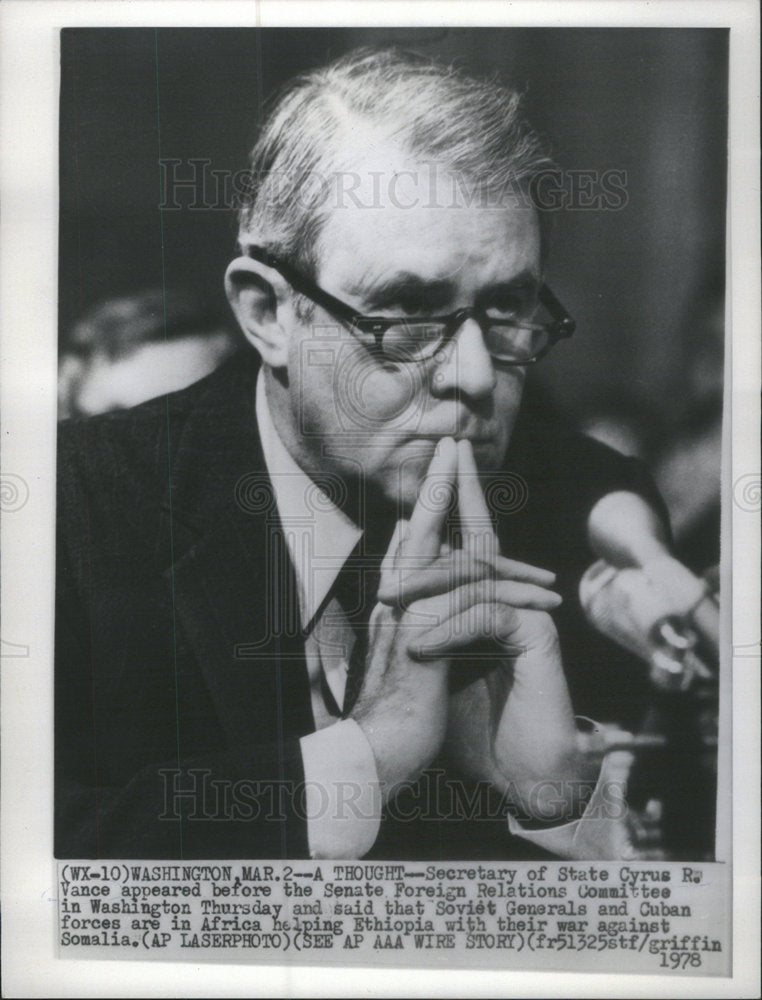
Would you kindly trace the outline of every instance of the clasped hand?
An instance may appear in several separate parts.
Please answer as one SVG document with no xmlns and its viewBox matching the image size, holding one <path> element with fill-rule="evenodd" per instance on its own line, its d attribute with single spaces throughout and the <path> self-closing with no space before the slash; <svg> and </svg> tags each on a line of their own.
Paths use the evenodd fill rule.
<svg viewBox="0 0 762 1000">
<path fill-rule="evenodd" d="M 582 780 L 589 779 L 585 759 L 578 751 L 573 712 L 563 672 L 556 629 L 548 612 L 562 603 L 559 595 L 550 589 L 555 578 L 551 572 L 501 556 L 480 483 L 470 443 L 446 438 L 439 442 L 409 522 L 400 521 L 383 563 L 377 604 L 371 619 L 365 679 L 352 715 L 364 731 L 374 753 L 381 785 L 389 798 L 402 783 L 415 779 L 441 751 L 462 775 L 490 782 L 526 815 L 540 819 L 570 818 Z M 443 535 L 456 498 L 462 544 L 453 549 Z"/>
</svg>

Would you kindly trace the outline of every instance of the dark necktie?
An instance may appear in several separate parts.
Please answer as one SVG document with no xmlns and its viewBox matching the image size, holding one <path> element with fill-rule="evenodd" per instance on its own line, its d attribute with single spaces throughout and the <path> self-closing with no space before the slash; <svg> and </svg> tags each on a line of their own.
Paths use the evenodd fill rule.
<svg viewBox="0 0 762 1000">
<path fill-rule="evenodd" d="M 361 538 L 339 573 L 332 592 L 340 605 L 354 636 L 354 642 L 349 658 L 342 717 L 347 718 L 356 702 L 363 684 L 369 641 L 369 620 L 375 604 L 380 578 L 380 557 L 368 551 Z"/>
</svg>

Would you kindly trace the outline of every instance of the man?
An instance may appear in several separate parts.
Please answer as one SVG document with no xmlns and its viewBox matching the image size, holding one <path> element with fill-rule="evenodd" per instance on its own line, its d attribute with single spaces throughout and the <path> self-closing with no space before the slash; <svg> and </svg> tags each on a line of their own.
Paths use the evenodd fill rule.
<svg viewBox="0 0 762 1000">
<path fill-rule="evenodd" d="M 68 336 L 60 357 L 58 384 L 58 419 L 74 416 L 89 416 L 135 405 L 161 394 L 183 388 L 212 371 L 237 348 L 238 343 L 231 331 L 217 327 L 205 314 L 201 304 L 189 290 L 156 288 L 101 302 L 79 319 Z"/>
<path fill-rule="evenodd" d="M 240 212 L 239 254 L 226 271 L 226 292 L 251 351 L 189 389 L 107 418 L 65 426 L 60 447 L 57 654 L 57 855 L 105 857 L 505 857 L 556 853 L 572 857 L 614 857 L 626 853 L 621 752 L 603 756 L 604 729 L 577 715 L 632 725 L 642 705 L 642 680 L 586 628 L 575 605 L 576 584 L 592 558 L 585 537 L 586 518 L 597 498 L 618 489 L 639 491 L 658 504 L 636 463 L 519 412 L 526 368 L 574 328 L 542 280 L 547 223 L 531 202 L 532 181 L 549 162 L 520 114 L 517 95 L 421 59 L 391 52 L 358 52 L 296 82 L 281 96 L 252 153 L 253 196 Z"/>
</svg>

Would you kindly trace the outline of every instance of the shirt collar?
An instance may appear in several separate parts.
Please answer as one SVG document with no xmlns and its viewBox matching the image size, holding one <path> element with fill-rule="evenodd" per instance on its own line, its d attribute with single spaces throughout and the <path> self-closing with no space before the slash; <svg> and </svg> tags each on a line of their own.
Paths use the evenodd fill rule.
<svg viewBox="0 0 762 1000">
<path fill-rule="evenodd" d="M 295 462 L 275 428 L 267 401 L 263 366 L 259 371 L 256 389 L 256 416 L 266 468 L 272 483 L 279 517 L 295 572 L 299 594 L 302 628 L 310 628 L 316 613 L 326 597 L 341 569 L 364 532 L 339 508 L 328 497 Z"/>
</svg>

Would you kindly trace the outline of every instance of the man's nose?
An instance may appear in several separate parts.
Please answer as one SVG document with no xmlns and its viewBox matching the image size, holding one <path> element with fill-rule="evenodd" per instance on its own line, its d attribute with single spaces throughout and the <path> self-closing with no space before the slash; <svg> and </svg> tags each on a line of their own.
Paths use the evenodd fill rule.
<svg viewBox="0 0 762 1000">
<path fill-rule="evenodd" d="M 445 395 L 454 391 L 475 399 L 485 398 L 493 392 L 496 385 L 496 374 L 492 358 L 486 347 L 483 333 L 478 322 L 472 317 L 466 320 L 453 338 L 436 357 L 439 362 L 432 375 L 432 390 L 435 395 Z"/>
</svg>

